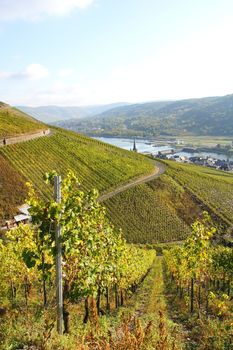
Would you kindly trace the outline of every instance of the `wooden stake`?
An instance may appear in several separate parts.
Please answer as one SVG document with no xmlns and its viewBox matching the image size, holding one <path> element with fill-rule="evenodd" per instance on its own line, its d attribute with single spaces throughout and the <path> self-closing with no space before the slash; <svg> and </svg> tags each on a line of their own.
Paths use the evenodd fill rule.
<svg viewBox="0 0 233 350">
<path fill-rule="evenodd" d="M 56 252 L 56 291 L 57 313 L 57 332 L 61 335 L 63 332 L 63 299 L 62 278 L 62 260 L 61 239 L 61 225 L 57 222 L 55 229 Z M 61 203 L 61 177 L 59 176 L 55 176 L 54 179 L 54 194 L 56 202 L 59 204 Z"/>
</svg>

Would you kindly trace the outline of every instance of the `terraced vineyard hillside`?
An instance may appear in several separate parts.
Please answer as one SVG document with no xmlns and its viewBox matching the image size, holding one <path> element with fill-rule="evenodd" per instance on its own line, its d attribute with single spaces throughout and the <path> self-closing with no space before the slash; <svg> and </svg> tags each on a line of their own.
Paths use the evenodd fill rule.
<svg viewBox="0 0 233 350">
<path fill-rule="evenodd" d="M 16 206 L 22 204 L 27 194 L 27 189 L 25 184 L 25 180 L 15 168 L 0 154 L 0 227 L 3 220 L 3 218 L 12 217 L 15 212 Z"/>
<path fill-rule="evenodd" d="M 214 170 L 206 167 L 177 163 L 170 161 L 165 161 L 168 165 L 167 174 L 168 175 L 185 188 L 195 196 L 220 218 L 221 218 L 231 226 L 233 223 L 233 174 L 226 172 Z"/>
<path fill-rule="evenodd" d="M 19 135 L 28 133 L 32 133 L 41 130 L 45 128 L 45 125 L 37 121 L 31 117 L 24 113 L 8 105 L 1 102 L 0 103 L 0 139 Z"/>
<path fill-rule="evenodd" d="M 0 150 L 0 155 L 4 158 L 8 165 L 19 173 L 21 181 L 12 179 L 12 188 L 16 188 L 21 187 L 22 179 L 26 182 L 28 180 L 35 184 L 39 192 L 46 196 L 49 194 L 42 178 L 44 173 L 50 171 L 55 170 L 64 176 L 69 169 L 73 170 L 78 176 L 84 190 L 95 188 L 102 192 L 128 181 L 133 178 L 154 171 L 154 163 L 149 159 L 141 155 L 114 147 L 78 134 L 60 129 L 53 129 L 53 134 L 48 137 L 43 137 L 25 142 L 3 147 Z M 5 206 L 4 194 L 1 191 L 0 196 L 1 206 Z M 2 178 L 0 183 L 4 183 L 4 178 Z M 14 205 L 14 200 L 11 204 Z"/>
<path fill-rule="evenodd" d="M 170 242 L 184 239 L 190 232 L 190 225 L 201 213 L 201 208 L 192 199 L 190 195 L 184 190 L 182 186 L 165 174 L 158 178 L 145 184 L 133 188 L 120 194 L 115 196 L 104 202 L 107 208 L 108 214 L 115 225 L 122 228 L 125 235 L 128 241 L 134 243 L 147 243 Z"/>
<path fill-rule="evenodd" d="M 152 190 L 148 184 L 143 184 L 115 196 L 104 203 L 108 209 L 109 216 L 115 225 L 122 228 L 125 236 L 129 242 L 136 243 L 146 243 L 169 242 L 175 240 L 182 240 L 187 236 L 189 229 L 185 222 L 179 218 L 174 209 L 169 207 L 159 194 L 157 194 Z"/>
<path fill-rule="evenodd" d="M 204 209 L 209 211 L 213 218 L 217 216 L 221 220 L 213 223 L 223 228 L 219 232 L 226 233 L 227 227 L 232 227 L 233 223 L 233 174 L 214 170 L 204 167 L 193 165 L 188 165 L 170 161 L 166 161 L 167 166 L 166 173 L 159 178 L 148 183 L 133 188 L 115 196 L 104 202 L 107 208 L 108 214 L 115 225 L 122 228 L 127 240 L 134 243 L 151 243 L 175 241 L 184 239 L 190 231 L 190 226 L 197 218 L 201 216 Z"/>
<path fill-rule="evenodd" d="M 166 173 L 155 180 L 133 187 L 118 194 L 103 202 L 107 209 L 108 215 L 113 223 L 118 227 L 123 229 L 123 233 L 129 242 L 138 243 L 151 243 L 175 241 L 184 239 L 190 233 L 190 224 L 200 215 L 203 208 L 200 204 L 201 202 L 226 223 L 232 227 L 233 201 L 233 174 L 217 171 L 207 168 L 167 161 Z M 16 207 L 24 201 L 26 194 L 25 182 L 29 180 L 36 186 L 39 192 L 46 196 L 51 195 L 42 178 L 45 172 L 55 170 L 64 176 L 70 168 L 79 176 L 82 189 L 87 190 L 95 187 L 102 193 L 107 192 L 123 183 L 127 183 L 133 178 L 143 175 L 152 173 L 155 165 L 153 161 L 144 156 L 115 147 L 63 129 L 53 128 L 51 136 L 5 146 L 0 148 L 0 165 L 2 170 L 0 176 L 0 221 L 12 216 Z"/>
</svg>

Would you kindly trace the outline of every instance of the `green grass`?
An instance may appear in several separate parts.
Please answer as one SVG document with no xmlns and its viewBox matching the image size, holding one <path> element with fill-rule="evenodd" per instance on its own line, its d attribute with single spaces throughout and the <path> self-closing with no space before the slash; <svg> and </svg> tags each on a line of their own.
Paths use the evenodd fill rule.
<svg viewBox="0 0 233 350">
<path fill-rule="evenodd" d="M 31 117 L 16 109 L 2 103 L 0 103 L 0 138 L 16 136 L 22 134 L 34 132 L 41 130 L 45 128 L 44 124 L 41 123 L 37 121 Z"/>
<path fill-rule="evenodd" d="M 72 132 L 54 128 L 52 136 L 40 138 L 0 148 L 0 153 L 8 163 L 12 167 L 25 179 L 30 181 L 35 185 L 39 192 L 45 196 L 51 195 L 51 191 L 44 183 L 42 178 L 44 173 L 50 171 L 55 170 L 62 175 L 65 175 L 69 169 L 73 170 L 78 176 L 80 180 L 82 189 L 87 190 L 95 188 L 102 192 L 106 191 L 122 183 L 127 182 L 132 178 L 151 172 L 154 168 L 154 162 L 142 155 L 120 149 Z M 14 179 L 12 179 L 12 184 L 14 184 Z M 0 198 L 3 195 L 1 191 Z"/>
</svg>

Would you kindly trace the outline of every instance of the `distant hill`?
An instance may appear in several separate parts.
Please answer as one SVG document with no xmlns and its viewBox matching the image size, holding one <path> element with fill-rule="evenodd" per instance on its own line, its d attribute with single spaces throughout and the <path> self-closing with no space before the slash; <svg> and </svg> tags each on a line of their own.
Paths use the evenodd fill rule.
<svg viewBox="0 0 233 350">
<path fill-rule="evenodd" d="M 5 137 L 9 137 L 24 134 L 38 131 L 42 129 L 44 129 L 44 125 L 28 115 L 2 102 L 0 102 L 0 139 Z"/>
<path fill-rule="evenodd" d="M 24 106 L 18 106 L 17 108 L 31 115 L 37 119 L 43 122 L 48 123 L 54 122 L 60 120 L 64 120 L 74 118 L 80 118 L 87 117 L 88 113 L 80 107 L 71 107 L 49 106 L 32 107 Z"/>
<path fill-rule="evenodd" d="M 174 135 L 201 135 L 224 136 L 233 136 L 233 94 L 221 97 L 210 97 L 198 99 L 191 99 L 176 101 L 154 102 L 128 105 L 115 108 L 106 111 L 88 120 L 86 119 L 65 121 L 57 124 L 63 127 L 91 135 L 110 136 L 135 136 L 148 137 L 160 135 L 166 135 L 170 136 Z"/>
<path fill-rule="evenodd" d="M 22 106 L 18 106 L 17 108 L 31 115 L 37 119 L 43 122 L 48 123 L 53 123 L 59 121 L 63 121 L 73 119 L 78 119 L 88 117 L 105 112 L 107 110 L 128 104 L 124 102 L 120 103 L 109 104 L 103 105 L 79 106 L 55 106 L 57 105 L 51 106 L 42 106 L 36 107 Z"/>
</svg>

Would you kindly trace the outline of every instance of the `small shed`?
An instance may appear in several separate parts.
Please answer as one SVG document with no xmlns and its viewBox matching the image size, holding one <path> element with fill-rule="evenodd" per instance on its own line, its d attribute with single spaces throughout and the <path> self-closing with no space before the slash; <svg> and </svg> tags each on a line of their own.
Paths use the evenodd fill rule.
<svg viewBox="0 0 233 350">
<path fill-rule="evenodd" d="M 19 225 L 21 223 L 25 224 L 29 223 L 30 219 L 30 216 L 28 215 L 23 214 L 19 214 L 19 215 L 14 216 L 14 219 L 17 225 Z"/>
<path fill-rule="evenodd" d="M 18 207 L 19 212 L 25 215 L 29 215 L 27 216 L 31 215 L 29 213 L 30 206 L 28 204 L 24 204 Z"/>
</svg>

